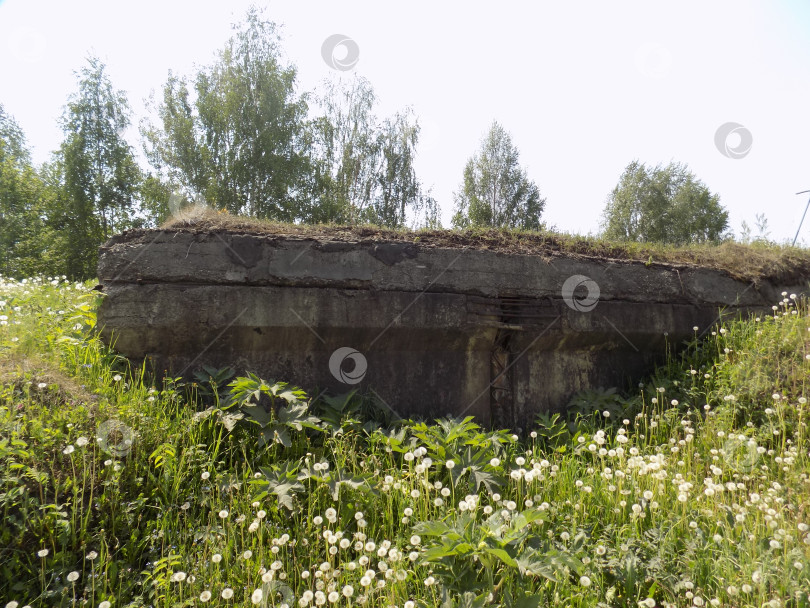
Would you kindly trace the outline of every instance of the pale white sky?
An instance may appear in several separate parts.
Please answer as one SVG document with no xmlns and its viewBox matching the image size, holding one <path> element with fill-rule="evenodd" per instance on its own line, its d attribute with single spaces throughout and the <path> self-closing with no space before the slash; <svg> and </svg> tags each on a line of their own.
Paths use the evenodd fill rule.
<svg viewBox="0 0 810 608">
<path fill-rule="evenodd" d="M 322 0 L 255 2 L 269 8 L 267 15 L 282 25 L 287 58 L 298 66 L 300 90 L 312 90 L 334 71 L 321 58 L 321 44 L 331 34 L 343 34 L 357 42 L 361 56 L 354 70 L 370 80 L 379 96 L 381 116 L 412 105 L 422 126 L 417 172 L 442 206 L 444 225 L 448 226 L 463 169 L 493 118 L 504 124 L 521 152 L 521 161 L 548 200 L 544 218 L 559 229 L 584 234 L 597 231 L 605 199 L 627 164 L 635 158 L 650 163 L 685 162 L 728 207 L 733 230 L 764 211 L 776 240 L 792 239 L 808 198 L 794 193 L 810 187 L 810 4 L 807 0 L 549 1 L 502 2 L 410 1 L 400 3 Z M 108 0 L 0 0 L 0 100 L 24 129 L 39 163 L 62 141 L 57 119 L 89 51 L 105 60 L 115 87 L 127 90 L 137 121 L 144 113 L 144 99 L 165 82 L 168 70 L 188 75 L 196 65 L 208 64 L 230 35 L 230 23 L 243 18 L 250 1 L 171 0 L 127 2 Z M 715 147 L 715 131 L 727 121 L 744 125 L 754 141 L 744 158 L 727 158 Z M 806 220 L 799 239 L 810 244 L 810 220 Z M 140 148 L 136 129 L 131 130 L 130 143 Z M 737 146 L 738 135 L 730 135 L 729 146 Z"/>
</svg>

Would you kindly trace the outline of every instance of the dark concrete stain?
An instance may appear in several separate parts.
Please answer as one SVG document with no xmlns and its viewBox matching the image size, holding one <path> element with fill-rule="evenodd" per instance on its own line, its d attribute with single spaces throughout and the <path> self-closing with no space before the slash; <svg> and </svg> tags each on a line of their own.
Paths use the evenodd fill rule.
<svg viewBox="0 0 810 608">
<path fill-rule="evenodd" d="M 400 262 L 407 258 L 410 259 L 415 258 L 418 252 L 418 248 L 414 245 L 410 244 L 394 243 L 375 244 L 370 251 L 370 255 L 389 266 Z"/>
<path fill-rule="evenodd" d="M 326 253 L 338 253 L 357 250 L 357 244 L 353 242 L 323 241 L 325 242 L 316 242 L 313 248 Z"/>
<path fill-rule="evenodd" d="M 253 268 L 262 258 L 262 243 L 258 240 L 249 236 L 233 235 L 226 243 L 225 251 L 228 257 L 233 263 L 238 264 L 247 268 Z"/>
</svg>

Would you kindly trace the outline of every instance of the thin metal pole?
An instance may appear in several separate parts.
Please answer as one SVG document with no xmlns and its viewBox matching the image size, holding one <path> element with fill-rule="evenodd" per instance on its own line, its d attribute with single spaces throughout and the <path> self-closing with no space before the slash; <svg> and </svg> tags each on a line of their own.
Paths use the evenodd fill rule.
<svg viewBox="0 0 810 608">
<path fill-rule="evenodd" d="M 795 236 L 793 241 L 792 246 L 795 246 L 796 241 L 798 237 L 801 227 L 807 213 L 808 209 L 810 206 L 810 198 L 808 198 L 808 202 L 803 214 L 802 220 L 801 220 Z M 810 192 L 810 190 L 806 190 L 796 193 L 797 195 Z"/>
</svg>

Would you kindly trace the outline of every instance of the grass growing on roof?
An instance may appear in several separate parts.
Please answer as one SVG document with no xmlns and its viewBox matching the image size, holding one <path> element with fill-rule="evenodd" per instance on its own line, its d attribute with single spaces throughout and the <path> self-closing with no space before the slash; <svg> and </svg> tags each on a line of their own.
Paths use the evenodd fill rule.
<svg viewBox="0 0 810 608">
<path fill-rule="evenodd" d="M 648 265 L 665 265 L 680 268 L 699 266 L 725 271 L 731 277 L 744 281 L 770 280 L 784 284 L 800 284 L 810 272 L 810 250 L 764 242 L 745 244 L 729 241 L 718 244 L 695 244 L 678 247 L 656 243 L 618 242 L 545 230 L 541 231 L 477 228 L 462 230 L 396 230 L 370 225 L 347 226 L 290 224 L 239 216 L 204 208 L 193 208 L 179 213 L 160 227 L 164 230 L 201 232 L 228 231 L 251 234 L 284 235 L 296 238 L 322 238 L 351 241 L 396 241 L 413 243 L 426 248 L 464 248 L 549 257 L 564 255 L 578 257 L 596 257 L 603 260 L 631 261 Z M 113 237 L 113 241 L 135 237 L 148 231 L 135 230 Z"/>
</svg>

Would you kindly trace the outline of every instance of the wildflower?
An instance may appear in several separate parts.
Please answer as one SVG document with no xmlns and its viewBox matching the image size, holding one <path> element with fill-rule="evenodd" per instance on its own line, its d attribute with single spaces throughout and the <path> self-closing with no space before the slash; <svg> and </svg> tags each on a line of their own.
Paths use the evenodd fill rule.
<svg viewBox="0 0 810 608">
<path fill-rule="evenodd" d="M 246 560 L 250 559 L 252 556 L 252 551 L 250 550 L 246 550 L 243 554 L 243 558 Z"/>
<path fill-rule="evenodd" d="M 202 480 L 206 480 L 210 478 L 210 472 L 206 471 L 201 474 L 201 478 Z"/>
<path fill-rule="evenodd" d="M 94 551 L 92 551 L 87 554 L 86 559 L 90 560 L 90 561 L 94 560 L 98 557 L 98 553 Z"/>
<path fill-rule="evenodd" d="M 178 571 L 173 574 L 171 578 L 172 583 L 173 582 L 183 582 L 186 578 L 187 577 L 186 573 L 182 571 Z"/>
<path fill-rule="evenodd" d="M 497 458 L 492 458 L 490 461 L 490 465 L 493 467 L 497 467 L 500 466 L 501 461 Z"/>
<path fill-rule="evenodd" d="M 113 381 L 118 382 L 122 379 L 122 376 L 120 374 L 116 374 L 113 378 Z"/>
<path fill-rule="evenodd" d="M 37 385 L 39 389 L 43 389 L 47 387 L 47 383 L 41 382 Z"/>
<path fill-rule="evenodd" d="M 335 591 L 333 591 L 329 593 L 328 597 L 328 601 L 332 603 L 334 603 L 338 601 L 340 597 L 339 593 Z"/>
<path fill-rule="evenodd" d="M 111 608 L 111 604 L 110 602 L 105 600 L 106 601 L 102 601 L 98 606 L 98 608 Z"/>
<path fill-rule="evenodd" d="M 266 517 L 266 511 L 262 510 L 259 510 L 257 513 L 257 518 L 261 520 L 262 519 L 265 517 Z"/>
<path fill-rule="evenodd" d="M 71 571 L 67 576 L 67 580 L 70 582 L 75 582 L 79 577 L 79 573 L 76 571 Z"/>
<path fill-rule="evenodd" d="M 447 460 L 445 464 L 446 468 L 451 469 L 455 466 L 455 464 L 453 460 Z"/>
<path fill-rule="evenodd" d="M 220 563 L 222 559 L 222 555 L 217 553 L 217 554 L 212 555 L 211 560 L 214 563 Z"/>
<path fill-rule="evenodd" d="M 49 552 L 49 550 L 47 549 L 43 549 L 37 552 L 38 557 L 43 558 L 47 556 Z"/>
<path fill-rule="evenodd" d="M 76 450 L 75 449 L 73 445 L 69 445 L 63 450 L 63 454 L 68 455 L 74 452 Z"/>
<path fill-rule="evenodd" d="M 83 447 L 87 445 L 89 441 L 87 438 L 82 436 L 77 439 L 76 443 L 79 447 Z"/>
<path fill-rule="evenodd" d="M 251 602 L 254 604 L 259 604 L 262 600 L 263 596 L 263 592 L 261 588 L 256 588 L 253 592 L 251 596 Z"/>
<path fill-rule="evenodd" d="M 224 520 L 225 519 L 228 517 L 229 513 L 227 510 L 223 509 L 218 514 L 220 518 Z"/>
<path fill-rule="evenodd" d="M 604 410 L 602 413 L 602 414 L 604 418 L 608 418 L 610 417 L 610 413 L 608 410 Z"/>
<path fill-rule="evenodd" d="M 591 579 L 588 577 L 584 575 L 580 577 L 579 582 L 581 586 L 585 587 L 589 587 L 591 584 Z"/>
<path fill-rule="evenodd" d="M 227 587 L 220 593 L 222 598 L 227 600 L 232 598 L 234 593 L 232 589 Z"/>
<path fill-rule="evenodd" d="M 604 546 L 600 545 L 596 547 L 596 551 L 597 555 L 601 556 L 605 554 L 606 553 L 606 549 Z"/>
<path fill-rule="evenodd" d="M 752 575 L 752 580 L 755 584 L 759 584 L 762 580 L 762 576 L 760 571 L 756 570 Z"/>
</svg>

